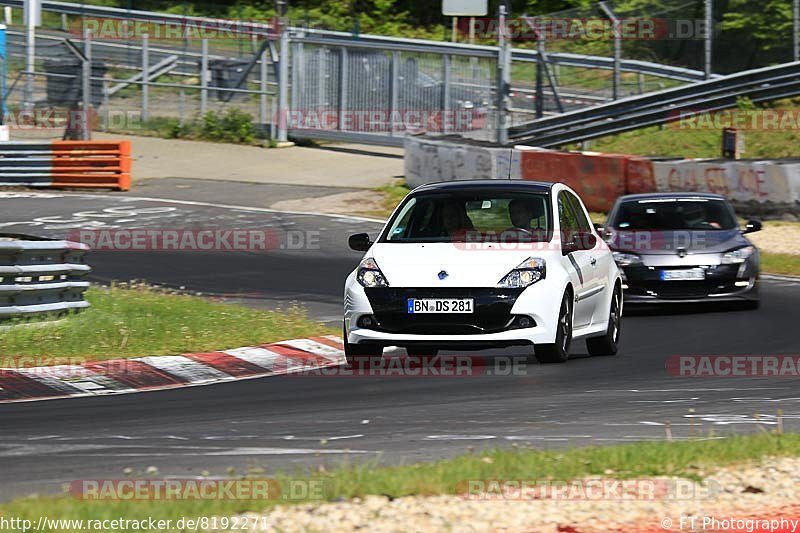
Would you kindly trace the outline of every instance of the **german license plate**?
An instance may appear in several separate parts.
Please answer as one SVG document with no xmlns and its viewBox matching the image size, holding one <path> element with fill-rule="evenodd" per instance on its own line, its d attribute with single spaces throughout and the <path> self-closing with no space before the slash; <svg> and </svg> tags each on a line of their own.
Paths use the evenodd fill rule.
<svg viewBox="0 0 800 533">
<path fill-rule="evenodd" d="M 470 314 L 474 313 L 474 299 L 408 299 L 408 314 Z"/>
<path fill-rule="evenodd" d="M 667 270 L 661 271 L 660 279 L 663 281 L 682 281 L 705 280 L 705 271 L 701 269 L 688 269 L 686 270 Z"/>
</svg>

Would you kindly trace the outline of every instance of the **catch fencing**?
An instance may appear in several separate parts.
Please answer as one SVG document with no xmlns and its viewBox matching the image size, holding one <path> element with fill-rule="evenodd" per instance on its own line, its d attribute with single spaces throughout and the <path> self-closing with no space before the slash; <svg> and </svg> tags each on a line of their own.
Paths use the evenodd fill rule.
<svg viewBox="0 0 800 533">
<path fill-rule="evenodd" d="M 85 278 L 91 270 L 85 258 L 89 248 L 85 245 L 66 241 L 50 240 L 26 236 L 0 234 L 0 319 L 23 317 L 41 314 L 56 313 L 88 308 L 89 304 L 83 297 L 90 284 Z"/>
<path fill-rule="evenodd" d="M 53 141 L 51 142 L 8 142 L 0 143 L 0 186 L 15 186 L 65 188 L 100 188 L 127 191 L 131 186 L 131 141 Z"/>
</svg>

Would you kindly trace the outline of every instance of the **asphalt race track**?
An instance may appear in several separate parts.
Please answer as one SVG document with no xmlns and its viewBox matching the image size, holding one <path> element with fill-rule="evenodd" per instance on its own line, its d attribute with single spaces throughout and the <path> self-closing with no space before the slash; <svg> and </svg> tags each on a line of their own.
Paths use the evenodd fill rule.
<svg viewBox="0 0 800 533">
<path fill-rule="evenodd" d="M 348 377 L 286 376 L 151 393 L 0 405 L 0 500 L 33 492 L 60 492 L 62 484 L 77 478 L 119 478 L 127 467 L 140 472 L 155 465 L 163 476 L 199 475 L 205 470 L 222 476 L 231 465 L 241 472 L 249 466 L 263 466 L 269 471 L 345 461 L 409 462 L 450 456 L 474 448 L 517 445 L 555 447 L 665 438 L 667 422 L 675 439 L 712 431 L 718 435 L 775 428 L 777 411 L 782 409 L 784 429 L 800 431 L 800 396 L 797 377 L 682 378 L 671 375 L 665 366 L 672 355 L 797 355 L 800 350 L 796 322 L 800 283 L 769 279 L 762 282 L 763 307 L 755 312 L 699 306 L 625 312 L 621 355 L 611 358 L 588 358 L 581 342 L 574 347 L 575 356 L 567 365 L 520 364 L 511 376 L 495 363 L 523 353 L 517 350 L 482 353 L 488 362 L 470 377 Z M 345 247 L 348 233 L 377 230 L 378 224 L 367 221 L 108 196 L 54 194 L 52 198 L 0 195 L 0 231 L 60 236 L 88 223 L 152 228 L 197 227 L 240 228 L 270 227 L 280 231 L 319 232 L 319 245 L 296 250 L 278 248 L 267 253 L 232 252 L 97 252 L 91 255 L 95 281 L 138 278 L 201 292 L 248 299 L 270 305 L 285 299 L 305 302 L 315 315 L 334 323 L 343 279 L 359 258 Z"/>
</svg>

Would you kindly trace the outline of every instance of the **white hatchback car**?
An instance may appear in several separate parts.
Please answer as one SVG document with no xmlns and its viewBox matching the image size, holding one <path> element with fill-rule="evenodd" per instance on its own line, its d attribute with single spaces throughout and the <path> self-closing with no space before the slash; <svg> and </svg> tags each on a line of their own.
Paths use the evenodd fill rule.
<svg viewBox="0 0 800 533">
<path fill-rule="evenodd" d="M 374 244 L 367 234 L 352 235 L 349 244 L 353 250 L 367 252 L 357 269 L 346 279 L 344 305 L 344 341 L 348 363 L 379 356 L 387 346 L 404 347 L 412 355 L 434 355 L 443 349 L 486 349 L 521 345 L 533 347 L 532 354 L 543 364 L 567 361 L 572 340 L 585 339 L 591 355 L 612 355 L 617 354 L 622 314 L 622 286 L 620 272 L 607 245 L 598 236 L 580 199 L 568 186 L 556 183 L 488 180 L 447 182 L 422 186 L 412 191 L 399 205 Z"/>
</svg>

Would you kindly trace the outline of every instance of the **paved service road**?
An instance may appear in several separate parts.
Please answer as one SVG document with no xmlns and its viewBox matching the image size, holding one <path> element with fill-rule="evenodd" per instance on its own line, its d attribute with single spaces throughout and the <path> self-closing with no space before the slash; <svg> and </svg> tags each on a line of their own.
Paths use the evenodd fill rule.
<svg viewBox="0 0 800 533">
<path fill-rule="evenodd" d="M 60 491 L 61 484 L 77 478 L 119 478 L 126 466 L 139 471 L 156 465 L 164 476 L 196 475 L 205 470 L 224 476 L 227 467 L 265 466 L 268 472 L 303 465 L 370 459 L 391 462 L 429 460 L 487 446 L 533 445 L 539 447 L 612 443 L 665 438 L 665 422 L 676 439 L 712 430 L 717 434 L 774 429 L 779 408 L 786 430 L 800 430 L 800 398 L 797 378 L 682 378 L 670 376 L 665 367 L 669 357 L 677 355 L 711 355 L 796 354 L 800 353 L 795 318 L 800 295 L 798 283 L 770 280 L 762 284 L 763 307 L 758 311 L 714 310 L 699 305 L 670 311 L 627 313 L 620 356 L 609 358 L 588 358 L 581 342 L 575 358 L 564 366 L 520 365 L 515 375 L 488 375 L 485 371 L 474 377 L 278 377 L 160 392 L 0 406 L 0 500 L 35 491 Z M 343 238 L 353 230 L 374 228 L 375 224 L 272 213 L 230 212 L 215 207 L 177 206 L 181 219 L 220 224 L 245 224 L 256 216 L 262 225 L 321 230 L 320 249 L 253 257 L 247 254 L 192 256 L 184 260 L 169 255 L 149 257 L 144 275 L 132 271 L 132 261 L 99 254 L 93 257 L 99 278 L 110 278 L 115 269 L 129 268 L 130 275 L 201 287 L 213 283 L 216 291 L 254 292 L 276 298 L 296 287 L 298 297 L 324 303 L 337 301 L 343 276 L 359 258 L 343 250 Z M 34 220 L 48 215 L 101 210 L 120 200 L 71 198 L 17 200 L 12 205 L 0 198 L 2 220 Z M 54 233 L 66 231 L 51 220 L 43 226 L 7 228 L 16 231 L 39 229 Z M 133 200 L 124 205 L 144 207 L 166 204 Z M 164 220 L 143 216 L 138 222 L 160 226 Z M 497 352 L 511 357 L 520 351 Z"/>
</svg>

